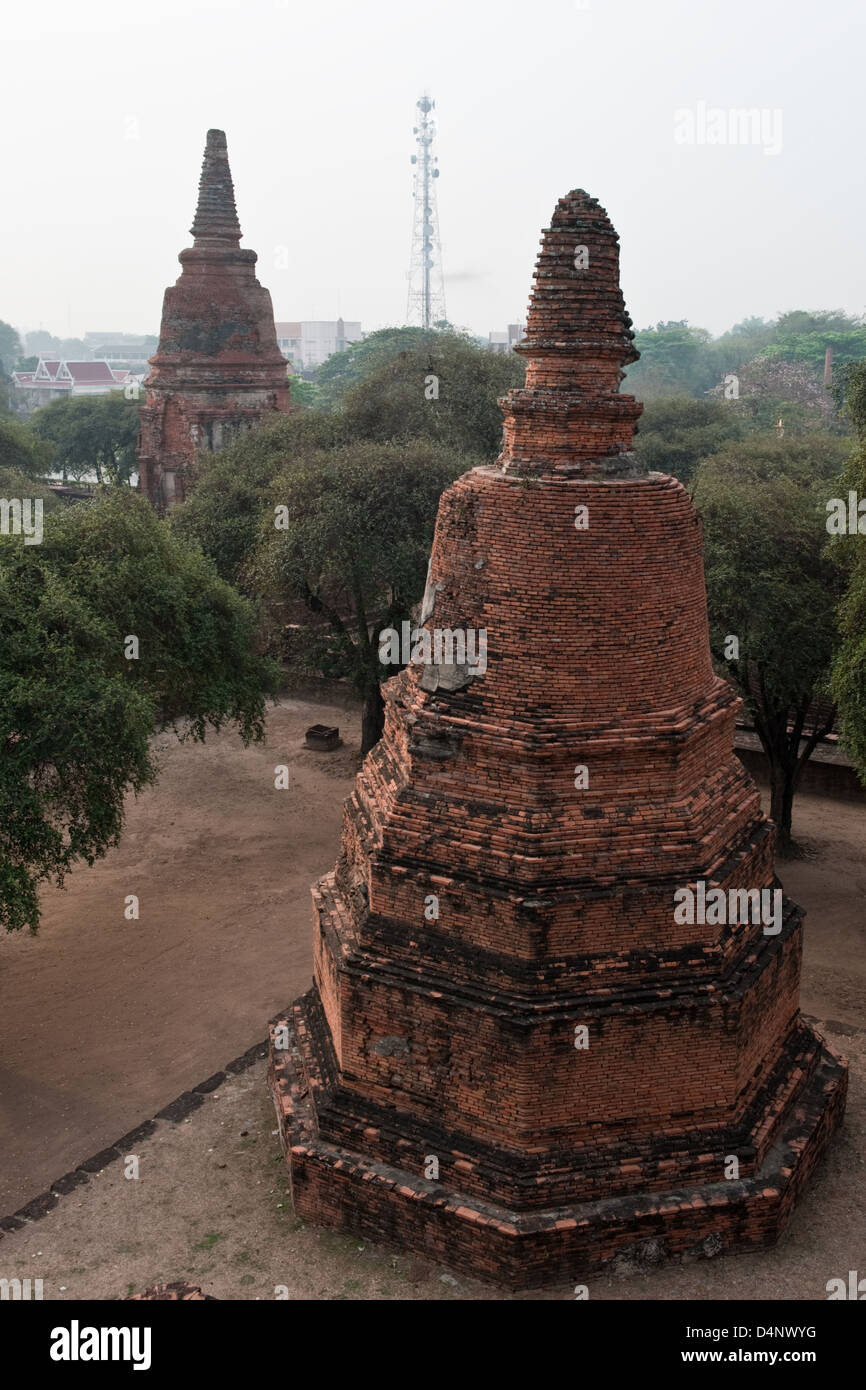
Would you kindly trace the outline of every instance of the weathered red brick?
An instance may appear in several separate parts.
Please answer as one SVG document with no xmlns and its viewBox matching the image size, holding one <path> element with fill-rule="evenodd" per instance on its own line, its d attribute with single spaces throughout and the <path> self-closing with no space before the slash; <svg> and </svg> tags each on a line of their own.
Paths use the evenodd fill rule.
<svg viewBox="0 0 866 1390">
<path fill-rule="evenodd" d="M 387 685 L 385 737 L 367 758 L 346 806 L 339 863 L 314 889 L 315 986 L 292 1010 L 299 1083 L 293 1090 L 275 1064 L 271 1081 L 284 1143 L 305 1136 L 304 1156 L 289 1160 L 295 1206 L 302 1217 L 408 1247 L 513 1287 L 525 1287 L 599 1268 L 626 1246 L 652 1238 L 668 1256 L 699 1251 L 758 1248 L 774 1240 L 845 1107 L 846 1069 L 798 1014 L 803 913 L 787 900 L 779 936 L 765 937 L 761 925 L 683 925 L 674 921 L 674 889 L 702 880 L 725 889 L 774 887 L 774 831 L 732 746 L 738 701 L 711 663 L 699 521 L 680 483 L 642 468 L 629 446 L 641 406 L 619 392 L 623 367 L 636 356 L 619 286 L 617 235 L 596 201 L 577 191 L 561 200 L 542 242 L 527 327 L 528 382 L 505 399 L 504 450 L 496 466 L 477 468 L 457 480 L 441 499 L 424 610 L 427 628 L 487 630 L 487 673 L 443 684 L 440 671 L 410 667 Z M 575 765 L 589 767 L 589 788 L 574 788 Z M 574 1048 L 576 1025 L 589 1027 L 589 1049 Z M 725 1181 L 725 1162 L 734 1153 L 740 1179 Z M 439 919 L 424 916 L 429 894 L 439 897 Z M 589 529 L 574 527 L 577 507 L 588 507 Z M 430 1156 L 438 1158 L 438 1180 L 423 1177 Z"/>
<path fill-rule="evenodd" d="M 159 344 L 146 383 L 138 450 L 139 486 L 161 511 L 183 500 L 189 476 L 199 453 L 224 447 L 268 412 L 289 410 L 287 363 L 278 347 L 270 293 L 255 279 L 256 252 L 240 248 L 241 232 L 237 216 L 225 134 L 217 129 L 208 131 L 196 214 L 193 225 L 194 246 L 178 255 L 183 269 L 177 283 L 165 291 Z"/>
</svg>

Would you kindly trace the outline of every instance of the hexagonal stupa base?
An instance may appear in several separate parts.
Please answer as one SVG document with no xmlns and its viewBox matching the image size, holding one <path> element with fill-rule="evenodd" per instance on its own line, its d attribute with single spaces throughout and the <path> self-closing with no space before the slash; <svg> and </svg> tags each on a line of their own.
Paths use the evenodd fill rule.
<svg viewBox="0 0 866 1390">
<path fill-rule="evenodd" d="M 844 1113 L 847 1085 L 846 1064 L 801 1021 L 800 1031 L 818 1044 L 814 1065 L 775 1124 L 776 1134 L 759 1170 L 749 1178 L 625 1195 L 548 1210 L 513 1211 L 334 1145 L 319 1139 L 317 1109 L 328 1104 L 329 1084 L 304 1018 L 310 995 L 296 1004 L 292 1018 L 279 1020 L 271 1030 L 269 1079 L 290 1178 L 294 1208 L 300 1218 L 417 1253 L 470 1275 L 516 1291 L 566 1281 L 601 1270 L 617 1255 L 632 1252 L 655 1263 L 672 1258 L 746 1252 L 772 1246 L 781 1234 L 799 1196 Z M 285 1029 L 280 1038 L 289 1047 L 275 1046 L 275 1029 Z"/>
</svg>

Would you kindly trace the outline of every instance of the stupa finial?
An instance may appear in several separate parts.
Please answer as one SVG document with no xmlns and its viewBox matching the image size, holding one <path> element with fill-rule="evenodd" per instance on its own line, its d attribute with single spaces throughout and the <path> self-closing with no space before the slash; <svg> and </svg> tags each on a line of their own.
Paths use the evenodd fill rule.
<svg viewBox="0 0 866 1390">
<path fill-rule="evenodd" d="M 242 235 L 235 204 L 233 183 L 228 159 L 226 133 L 214 128 L 207 132 L 196 213 L 191 230 L 197 247 L 214 243 L 237 245 Z"/>
<path fill-rule="evenodd" d="M 581 188 L 561 197 L 542 236 L 528 311 L 526 337 L 514 350 L 528 359 L 525 388 L 513 390 L 502 401 L 505 417 L 505 446 L 500 460 L 507 471 L 609 471 L 617 459 L 630 451 L 634 427 L 643 407 L 631 397 L 618 394 L 625 367 L 639 358 L 619 282 L 619 240 L 604 208 Z"/>
</svg>

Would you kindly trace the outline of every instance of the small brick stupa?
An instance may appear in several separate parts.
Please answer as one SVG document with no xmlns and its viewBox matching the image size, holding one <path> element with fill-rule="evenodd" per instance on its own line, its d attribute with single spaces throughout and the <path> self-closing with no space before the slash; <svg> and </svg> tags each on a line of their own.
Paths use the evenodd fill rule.
<svg viewBox="0 0 866 1390">
<path fill-rule="evenodd" d="M 386 685 L 386 727 L 347 800 L 339 863 L 315 888 L 315 984 L 272 1033 L 271 1083 L 299 1216 L 399 1246 L 518 1289 L 598 1270 L 619 1253 L 650 1260 L 760 1248 L 774 1242 L 844 1109 L 847 1070 L 798 1014 L 803 913 L 786 899 L 771 935 L 760 921 L 680 924 L 674 908 L 679 890 L 776 889 L 773 827 L 762 814 L 758 792 L 732 750 L 737 698 L 711 665 L 699 520 L 681 483 L 643 468 L 629 448 L 640 405 L 619 391 L 624 365 L 637 359 L 619 285 L 617 236 L 599 203 L 577 190 L 561 200 L 543 237 L 522 353 L 529 359 L 526 386 L 506 396 L 504 450 L 496 466 L 473 468 L 442 496 L 421 622 L 427 630 L 487 630 L 487 667 L 410 665 Z"/>
<path fill-rule="evenodd" d="M 287 362 L 278 348 L 271 297 L 255 277 L 256 252 L 240 248 L 241 231 L 237 215 L 225 133 L 211 129 L 207 134 L 196 215 L 191 229 L 195 244 L 178 255 L 183 270 L 175 285 L 165 291 L 159 344 L 145 386 L 138 451 L 140 487 L 161 512 L 184 499 L 186 474 L 199 452 L 220 449 L 269 412 L 289 409 Z"/>
</svg>

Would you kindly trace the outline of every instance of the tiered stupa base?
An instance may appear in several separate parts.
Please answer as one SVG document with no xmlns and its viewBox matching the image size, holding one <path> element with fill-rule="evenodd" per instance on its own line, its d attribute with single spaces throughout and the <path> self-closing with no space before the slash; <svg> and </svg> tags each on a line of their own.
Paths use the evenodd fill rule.
<svg viewBox="0 0 866 1390">
<path fill-rule="evenodd" d="M 321 1137 L 319 1115 L 340 1104 L 333 1053 L 315 990 L 309 991 L 280 1023 L 288 1026 L 288 1049 L 271 1047 L 270 1082 L 297 1215 L 307 1221 L 394 1246 L 446 1264 L 460 1272 L 516 1290 L 563 1282 L 602 1270 L 615 1256 L 630 1253 L 649 1262 L 752 1251 L 772 1246 L 780 1236 L 803 1189 L 844 1113 L 848 1074 L 842 1059 L 799 1019 L 783 1050 L 782 1064 L 759 1097 L 752 1123 L 756 1140 L 769 1136 L 760 1166 L 749 1177 L 699 1184 L 678 1182 L 675 1167 L 664 1190 L 636 1191 L 575 1204 L 521 1211 L 483 1201 L 441 1181 L 429 1181 L 408 1170 L 369 1157 L 379 1133 L 366 1116 L 356 1115 L 357 1146 L 331 1143 Z M 444 1169 L 448 1163 L 469 1165 L 464 1136 L 453 1135 L 450 1150 L 438 1134 L 434 1142 Z M 664 1135 L 629 1162 L 659 1175 Z M 600 1187 L 615 1188 L 618 1175 L 612 1161 L 606 1172 L 597 1173 Z"/>
</svg>

